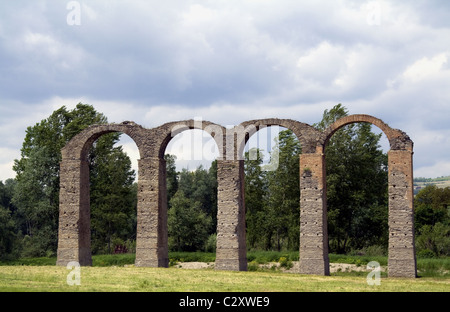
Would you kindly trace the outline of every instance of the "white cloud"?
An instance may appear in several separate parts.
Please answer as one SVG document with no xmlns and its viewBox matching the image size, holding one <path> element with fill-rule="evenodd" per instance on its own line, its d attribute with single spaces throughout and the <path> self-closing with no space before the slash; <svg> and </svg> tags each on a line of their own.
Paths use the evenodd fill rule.
<svg viewBox="0 0 450 312">
<path fill-rule="evenodd" d="M 297 66 L 301 76 L 304 77 L 309 77 L 306 79 L 312 79 L 319 80 L 323 85 L 333 81 L 334 79 L 345 65 L 345 49 L 341 46 L 333 45 L 326 41 L 322 42 L 316 47 L 306 53 L 306 55 L 300 57 L 297 62 Z"/>
<path fill-rule="evenodd" d="M 0 130 L 9 129 L 10 135 L 3 139 L 2 147 L 20 149 L 26 127 L 41 120 L 63 105 L 72 108 L 79 102 L 91 104 L 112 122 L 132 120 L 146 127 L 155 127 L 167 122 L 198 117 L 224 125 L 235 125 L 245 120 L 274 117 L 294 119 L 312 124 L 320 120 L 324 111 L 341 102 L 352 113 L 371 114 L 408 133 L 416 142 L 416 169 L 433 166 L 426 159 L 438 163 L 444 160 L 428 153 L 427 136 L 439 146 L 439 155 L 450 152 L 444 137 L 435 136 L 436 131 L 448 131 L 450 91 L 449 48 L 450 44 L 449 7 L 441 1 L 394 2 L 385 0 L 361 1 L 220 1 L 99 1 L 82 2 L 80 27 L 66 24 L 66 1 L 60 4 L 44 1 L 2 3 L 0 13 L 0 95 Z"/>
<path fill-rule="evenodd" d="M 418 60 L 411 65 L 403 72 L 402 77 L 404 79 L 416 83 L 428 78 L 436 76 L 440 72 L 443 67 L 443 65 L 447 63 L 448 58 L 446 53 L 441 53 L 431 58 L 425 57 Z"/>
<path fill-rule="evenodd" d="M 13 170 L 14 160 L 15 159 L 19 159 L 20 157 L 20 151 L 15 149 L 0 147 L 0 181 L 4 181 L 7 179 L 14 178 L 16 174 Z"/>
<path fill-rule="evenodd" d="M 414 173 L 416 177 L 421 177 L 434 178 L 444 176 L 448 176 L 450 171 L 450 161 L 438 161 L 433 164 L 434 165 L 426 166 L 416 169 Z"/>
</svg>

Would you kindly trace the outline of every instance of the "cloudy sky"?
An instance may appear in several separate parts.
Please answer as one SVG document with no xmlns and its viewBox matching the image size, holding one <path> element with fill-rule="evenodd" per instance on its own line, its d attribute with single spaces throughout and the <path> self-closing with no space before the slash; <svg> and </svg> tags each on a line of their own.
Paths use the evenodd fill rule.
<svg viewBox="0 0 450 312">
<path fill-rule="evenodd" d="M 11 169 L 14 159 L 19 157 L 26 128 L 49 116 L 54 110 L 64 105 L 71 109 L 79 102 L 90 104 L 107 116 L 110 122 L 132 120 L 146 127 L 154 127 L 170 121 L 199 118 L 227 126 L 251 119 L 273 117 L 294 119 L 311 124 L 320 121 L 324 110 L 341 103 L 353 114 L 364 113 L 380 118 L 393 127 L 405 131 L 415 142 L 414 166 L 415 176 L 435 177 L 450 174 L 450 2 L 446 0 L 374 1 L 224 0 L 209 1 L 89 0 L 71 1 L 55 0 L 21 0 L 0 2 L 0 181 L 15 176 Z M 137 154 L 132 144 L 124 139 L 123 144 L 132 156 Z"/>
</svg>

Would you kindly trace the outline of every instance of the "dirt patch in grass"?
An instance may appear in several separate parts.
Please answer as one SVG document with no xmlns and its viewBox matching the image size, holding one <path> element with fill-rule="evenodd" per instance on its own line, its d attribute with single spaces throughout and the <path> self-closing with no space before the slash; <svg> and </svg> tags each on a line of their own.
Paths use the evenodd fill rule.
<svg viewBox="0 0 450 312">
<path fill-rule="evenodd" d="M 369 272 L 373 269 L 367 269 L 366 265 L 359 265 L 343 263 L 330 263 L 330 273 L 343 272 Z M 214 262 L 204 263 L 206 262 L 180 262 L 173 266 L 174 268 L 191 269 L 214 269 Z M 278 269 L 283 272 L 290 273 L 299 273 L 299 261 L 292 261 L 292 267 L 290 268 L 281 267 L 280 263 L 276 262 L 272 262 L 265 264 L 258 265 L 262 268 L 269 269 L 273 268 Z M 382 272 L 386 272 L 388 268 L 384 267 L 380 267 Z"/>
</svg>

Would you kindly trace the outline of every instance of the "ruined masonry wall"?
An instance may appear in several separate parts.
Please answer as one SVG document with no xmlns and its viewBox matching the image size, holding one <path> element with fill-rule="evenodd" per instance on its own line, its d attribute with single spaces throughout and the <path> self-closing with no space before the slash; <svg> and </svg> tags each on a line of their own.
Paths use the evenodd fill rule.
<svg viewBox="0 0 450 312">
<path fill-rule="evenodd" d="M 73 138 L 62 150 L 62 161 L 60 165 L 60 201 L 57 264 L 64 266 L 73 260 L 83 265 L 92 265 L 90 239 L 89 167 L 87 161 L 87 154 L 94 141 L 106 133 L 121 132 L 131 137 L 140 151 L 137 212 L 136 266 L 151 267 L 168 267 L 168 245 L 167 206 L 165 149 L 173 136 L 188 129 L 202 129 L 213 137 L 218 147 L 219 155 L 217 162 L 218 197 L 216 270 L 247 270 L 245 227 L 244 171 L 243 148 L 253 133 L 263 127 L 278 125 L 292 130 L 301 143 L 303 152 L 300 156 L 300 251 L 300 274 L 329 275 L 325 157 L 324 152 L 327 142 L 335 132 L 345 125 L 357 122 L 369 122 L 379 127 L 388 137 L 391 149 L 388 154 L 389 174 L 389 276 L 416 277 L 416 265 L 414 241 L 413 174 L 412 167 L 413 143 L 404 132 L 391 128 L 381 120 L 367 115 L 351 115 L 338 120 L 322 132 L 304 123 L 287 119 L 267 119 L 247 121 L 230 130 L 208 121 L 202 122 L 191 120 L 168 123 L 154 129 L 146 129 L 132 122 L 91 126 Z"/>
</svg>

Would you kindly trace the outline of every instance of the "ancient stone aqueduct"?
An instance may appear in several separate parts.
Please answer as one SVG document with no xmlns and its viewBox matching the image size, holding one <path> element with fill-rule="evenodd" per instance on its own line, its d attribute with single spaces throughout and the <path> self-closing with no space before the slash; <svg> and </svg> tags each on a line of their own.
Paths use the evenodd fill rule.
<svg viewBox="0 0 450 312">
<path fill-rule="evenodd" d="M 62 161 L 60 165 L 60 202 L 57 265 L 65 265 L 74 260 L 86 266 L 92 265 L 90 242 L 90 212 L 88 152 L 94 141 L 104 134 L 115 132 L 125 133 L 135 141 L 140 153 L 138 164 L 138 192 L 136 253 L 135 265 L 146 267 L 168 267 L 168 243 L 165 150 L 171 138 L 185 130 L 200 128 L 212 136 L 220 149 L 217 161 L 218 199 L 216 269 L 243 271 L 247 270 L 245 226 L 244 185 L 244 166 L 242 158 L 243 149 L 250 136 L 262 127 L 279 126 L 292 130 L 301 143 L 300 168 L 300 270 L 301 274 L 329 275 L 325 160 L 324 153 L 326 144 L 335 131 L 348 124 L 363 122 L 368 122 L 380 128 L 388 138 L 390 145 L 388 155 L 389 221 L 388 275 L 399 277 L 417 277 L 414 239 L 413 184 L 413 143 L 404 132 L 390 127 L 380 119 L 367 115 L 351 115 L 338 120 L 322 132 L 305 123 L 286 119 L 267 119 L 247 121 L 231 130 L 217 124 L 205 121 L 200 123 L 191 120 L 167 123 L 156 128 L 146 129 L 132 122 L 91 126 L 73 138 L 62 150 Z"/>
</svg>

